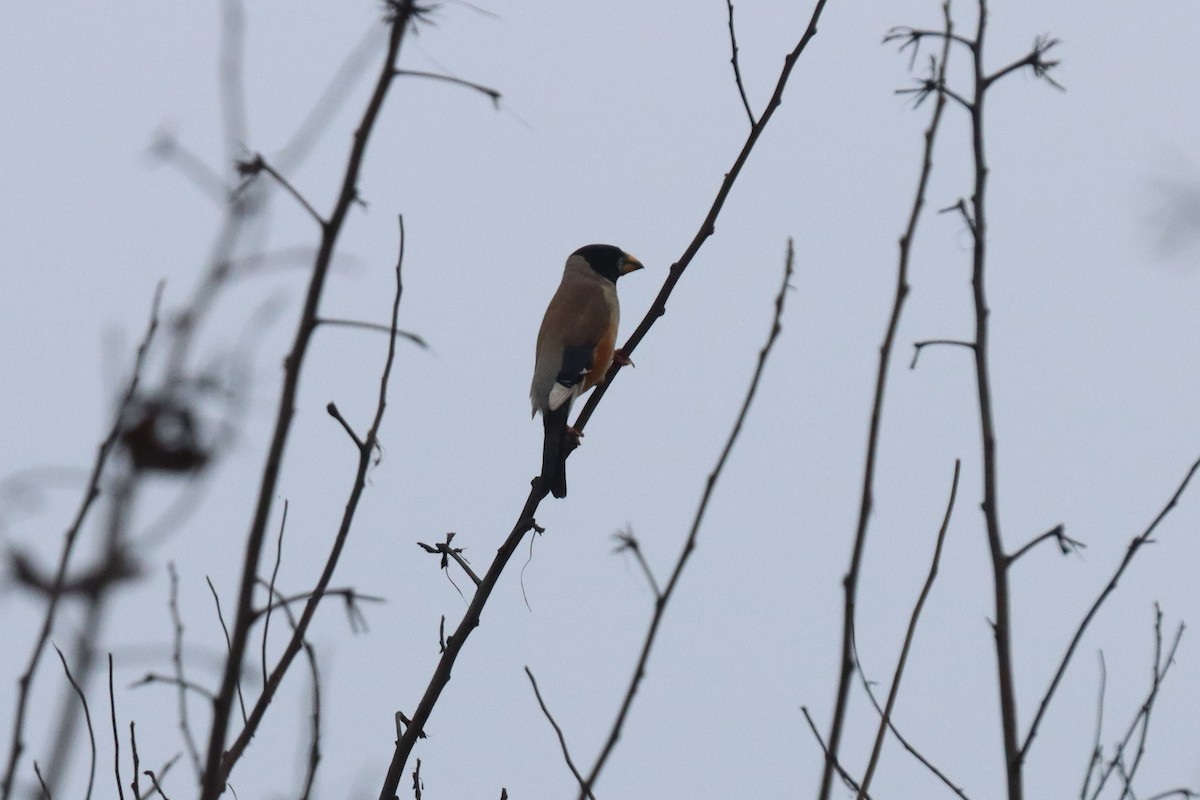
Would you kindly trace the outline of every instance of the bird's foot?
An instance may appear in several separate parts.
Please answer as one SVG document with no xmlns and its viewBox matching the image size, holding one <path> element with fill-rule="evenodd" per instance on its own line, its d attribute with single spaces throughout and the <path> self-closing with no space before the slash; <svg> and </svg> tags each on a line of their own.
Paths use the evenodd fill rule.
<svg viewBox="0 0 1200 800">
<path fill-rule="evenodd" d="M 635 367 L 635 364 L 623 350 L 619 349 L 614 351 L 613 358 L 613 362 L 623 367 L 626 366 Z"/>
<path fill-rule="evenodd" d="M 581 440 L 584 436 L 584 433 L 569 425 L 565 426 L 565 433 L 572 441 L 572 446 L 577 447 L 581 444 Z"/>
</svg>

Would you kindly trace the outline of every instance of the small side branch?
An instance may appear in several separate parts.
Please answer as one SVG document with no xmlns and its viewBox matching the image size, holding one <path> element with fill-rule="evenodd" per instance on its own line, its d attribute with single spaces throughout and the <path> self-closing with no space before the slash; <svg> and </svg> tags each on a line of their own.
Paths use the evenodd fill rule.
<svg viewBox="0 0 1200 800">
<path fill-rule="evenodd" d="M 1064 526 L 1060 523 L 1050 530 L 1038 536 L 1007 557 L 1009 566 L 1027 552 L 1042 542 L 1052 539 L 1056 541 L 1062 554 L 1078 553 L 1082 549 L 1086 548 L 1086 544 L 1065 535 Z"/>
<path fill-rule="evenodd" d="M 731 63 L 734 73 L 736 85 L 752 130 L 757 122 L 752 110 L 746 93 L 740 68 L 738 49 L 734 26 L 734 8 L 732 0 L 726 0 L 728 12 L 728 28 L 732 54 Z"/>
<path fill-rule="evenodd" d="M 119 800 L 124 800 L 124 796 L 120 766 L 120 746 L 117 719 L 117 714 L 115 706 L 115 696 L 113 674 L 113 661 L 112 654 L 108 653 L 108 685 L 110 705 L 110 714 L 113 742 L 114 773 Z"/>
<path fill-rule="evenodd" d="M 447 82 L 475 91 L 488 97 L 497 111 L 500 107 L 501 93 L 497 90 L 478 83 L 443 74 L 417 70 L 397 69 L 393 73 L 399 77 L 414 77 L 438 80 Z"/>
<path fill-rule="evenodd" d="M 964 347 L 973 350 L 974 348 L 974 343 L 969 341 L 950 339 L 934 339 L 928 340 L 917 341 L 913 343 L 914 351 L 912 359 L 908 368 L 911 370 L 916 368 L 918 359 L 923 348 L 934 345 L 943 345 Z"/>
<path fill-rule="evenodd" d="M 583 777 L 579 772 L 572 759 L 562 731 L 547 707 L 541 695 L 535 677 L 527 665 L 525 671 L 530 681 L 538 703 L 543 713 L 555 731 L 566 763 L 575 778 L 581 789 L 589 800 L 595 800 L 594 795 L 586 786 Z"/>
<path fill-rule="evenodd" d="M 88 703 L 84 693 L 72 674 L 64 656 L 62 652 L 58 647 L 54 646 L 70 686 L 78 697 L 84 713 L 90 746 L 90 759 L 89 776 L 85 800 L 90 800 L 93 791 L 97 758 L 95 736 Z"/>
<path fill-rule="evenodd" d="M 265 161 L 261 154 L 256 154 L 250 159 L 237 162 L 236 167 L 239 174 L 246 178 L 252 178 L 261 172 L 265 172 L 289 193 L 317 223 L 319 227 L 325 228 L 328 223 L 299 191 L 281 174 Z"/>
<path fill-rule="evenodd" d="M 822 751 L 826 763 L 831 763 L 834 769 L 848 788 L 858 796 L 861 792 L 861 788 L 837 760 L 835 755 L 829 750 L 822 738 L 806 706 L 801 706 L 801 710 L 812 733 Z M 869 800 L 869 795 L 864 796 Z"/>
<path fill-rule="evenodd" d="M 627 551 L 632 552 L 643 572 L 655 596 L 656 603 L 662 597 L 662 593 L 656 580 L 640 548 L 640 544 L 630 528 L 613 536 L 619 542 L 613 552 L 617 553 Z"/>
</svg>

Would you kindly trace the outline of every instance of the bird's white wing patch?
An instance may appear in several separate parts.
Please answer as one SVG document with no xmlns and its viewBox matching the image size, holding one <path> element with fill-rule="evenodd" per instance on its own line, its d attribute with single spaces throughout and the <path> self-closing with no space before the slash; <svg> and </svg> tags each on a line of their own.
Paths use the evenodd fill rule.
<svg viewBox="0 0 1200 800">
<path fill-rule="evenodd" d="M 556 410 L 564 404 L 569 402 L 575 398 L 579 392 L 579 385 L 572 387 L 565 386 L 556 382 L 551 388 L 548 399 L 548 405 L 550 410 Z"/>
</svg>

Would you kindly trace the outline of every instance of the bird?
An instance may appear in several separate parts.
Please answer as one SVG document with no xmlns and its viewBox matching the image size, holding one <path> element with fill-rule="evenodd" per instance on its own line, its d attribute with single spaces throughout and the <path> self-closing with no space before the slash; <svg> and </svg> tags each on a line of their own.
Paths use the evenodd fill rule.
<svg viewBox="0 0 1200 800">
<path fill-rule="evenodd" d="M 534 369 L 530 394 L 534 417 L 540 410 L 544 424 L 544 436 L 541 479 L 556 499 L 566 497 L 565 459 L 569 451 L 567 436 L 581 436 L 568 427 L 568 417 L 573 401 L 604 378 L 615 357 L 623 363 L 629 363 L 626 357 L 615 349 L 620 314 L 615 284 L 620 277 L 643 267 L 641 262 L 618 247 L 606 244 L 592 244 L 580 248 L 568 257 L 560 283 L 547 308 L 538 333 Z"/>
</svg>

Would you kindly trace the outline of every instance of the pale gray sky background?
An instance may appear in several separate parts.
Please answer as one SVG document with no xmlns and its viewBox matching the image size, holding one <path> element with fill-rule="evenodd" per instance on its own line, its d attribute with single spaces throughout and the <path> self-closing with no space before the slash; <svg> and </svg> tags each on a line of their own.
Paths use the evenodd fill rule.
<svg viewBox="0 0 1200 800">
<path fill-rule="evenodd" d="M 600 798 L 797 797 L 816 791 L 822 760 L 798 707 L 808 705 L 826 732 L 838 667 L 841 591 L 856 516 L 872 381 L 928 113 L 892 93 L 909 82 L 907 59 L 879 41 L 892 25 L 939 26 L 937 2 L 831 2 L 773 120 L 709 240 L 570 460 L 570 498 L 542 504 L 531 564 L 513 560 L 418 746 L 427 798 L 574 797 L 574 784 L 521 668 L 531 667 L 579 762 L 590 765 L 617 710 L 653 601 L 636 563 L 613 553 L 613 532 L 630 525 L 661 580 L 673 562 L 765 338 L 788 236 L 795 237 L 797 271 L 781 338 L 668 617 L 625 733 L 597 791 Z M 392 751 L 394 710 L 413 711 L 436 661 L 439 616 L 456 623 L 466 604 L 417 545 L 452 531 L 480 571 L 510 527 L 539 464 L 541 425 L 529 421 L 527 393 L 535 332 L 567 253 L 591 241 L 614 242 L 648 265 L 621 283 L 625 333 L 632 330 L 701 221 L 748 128 L 730 68 L 724 3 L 500 3 L 446 3 L 403 49 L 404 68 L 446 71 L 503 92 L 498 113 L 482 96 L 440 82 L 405 80 L 394 89 L 372 140 L 360 187 L 368 207 L 352 212 L 323 305 L 327 316 L 387 321 L 399 212 L 409 230 L 401 324 L 429 340 L 431 352 L 400 347 L 383 446 L 336 582 L 389 600 L 367 609 L 371 632 L 352 636 L 336 600 L 321 612 L 312 632 L 326 683 L 321 797 L 375 797 Z M 1036 34 L 1059 36 L 1063 94 L 1023 73 L 990 94 L 991 229 L 989 274 L 1002 519 L 1010 549 L 1060 522 L 1088 549 L 1065 559 L 1050 545 L 1024 558 L 1012 576 L 1019 711 L 1024 730 L 1073 629 L 1135 536 L 1156 515 L 1200 451 L 1197 314 L 1200 252 L 1188 238 L 1163 251 L 1161 222 L 1197 192 L 1200 6 L 1181 2 L 993 2 L 988 57 L 992 69 L 1025 55 Z M 0 477 L 46 466 L 78 471 L 90 462 L 160 279 L 168 309 L 187 299 L 210 250 L 221 208 L 147 149 L 162 130 L 228 176 L 219 112 L 216 3 L 8 4 L 0 15 L 0 216 L 5 245 L 0 311 Z M 886 684 L 933 547 L 956 456 L 964 460 L 961 494 L 894 718 L 903 731 L 974 799 L 1001 796 L 1002 774 L 973 376 L 966 350 L 929 349 L 909 372 L 912 340 L 970 336 L 969 238 L 958 216 L 932 214 L 971 192 L 967 118 L 951 106 L 941 135 L 886 407 L 874 514 L 862 580 L 859 644 L 868 675 Z M 224 648 L 204 576 L 232 608 L 242 548 L 305 274 L 301 264 L 242 281 L 226 294 L 203 332 L 198 361 L 225 355 L 251 332 L 255 347 L 245 415 L 185 525 L 146 554 L 148 573 L 116 604 L 103 633 L 124 686 L 148 670 L 169 671 L 166 561 L 177 563 L 194 678 L 214 686 L 209 657 Z M 1118 740 L 1149 687 L 1154 600 L 1168 627 L 1197 620 L 1200 499 L 1189 493 L 1135 563 L 1085 640 L 1027 764 L 1029 798 L 1076 797 L 1092 743 L 1101 648 L 1109 666 L 1104 744 Z M 356 453 L 323 408 L 332 399 L 365 430 L 386 345 L 378 333 L 324 329 L 311 350 L 279 497 L 291 502 L 281 586 L 297 592 L 313 584 L 349 488 Z M 263 1 L 245 9 L 246 151 L 277 157 L 333 73 L 379 17 L 378 3 L 296 4 Z M 1140 796 L 1200 781 L 1197 645 L 1190 631 L 1160 697 L 1138 786 Z M 309 678 L 298 664 L 232 782 L 241 799 L 294 797 L 303 776 Z M 812 11 L 810 5 L 761 0 L 736 6 L 743 75 L 757 112 Z M 2 497 L 2 545 L 32 548 L 50 563 L 83 480 L 70 470 L 36 485 L 36 505 Z M 292 180 L 323 213 L 330 207 L 370 78 L 362 79 Z M 0 593 L 0 742 L 6 750 L 15 690 L 39 610 L 18 591 Z M 119 691 L 119 716 L 138 721 L 143 765 L 156 766 L 180 750 L 170 688 Z M 875 797 L 946 797 L 929 774 L 889 740 Z M 299 207 L 276 195 L 268 227 L 244 251 L 314 245 L 317 231 Z M 49 660 L 38 678 L 22 782 L 43 752 L 63 676 Z M 856 690 L 842 756 L 857 774 L 865 763 L 877 717 Z M 137 508 L 138 528 L 151 524 L 180 494 L 164 481 Z M 193 795 L 186 763 L 167 779 L 172 798 Z M 54 641 L 68 642 L 80 617 L 66 609 Z M 107 731 L 106 697 L 94 681 L 91 708 Z M 113 795 L 103 733 L 99 797 Z M 86 757 L 80 751 L 68 794 L 81 797 Z M 250 322 L 266 302 L 278 311 L 265 333 Z M 960 30 L 973 30 L 974 6 L 957 2 Z M 966 53 L 956 52 L 952 80 L 965 79 Z"/>
</svg>

